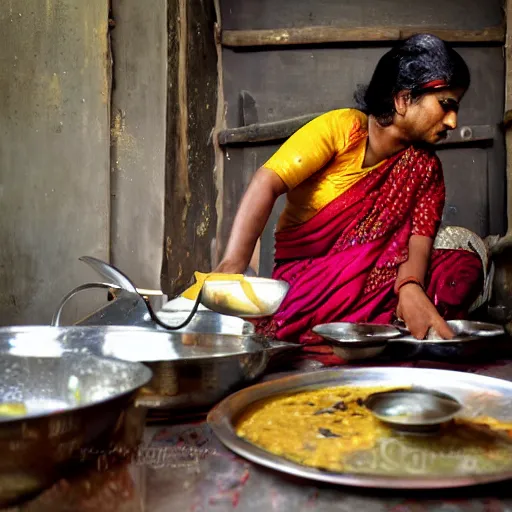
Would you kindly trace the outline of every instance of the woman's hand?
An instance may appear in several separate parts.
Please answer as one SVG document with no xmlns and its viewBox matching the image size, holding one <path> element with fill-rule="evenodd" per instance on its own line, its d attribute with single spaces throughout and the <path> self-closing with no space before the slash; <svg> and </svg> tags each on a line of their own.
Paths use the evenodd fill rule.
<svg viewBox="0 0 512 512">
<path fill-rule="evenodd" d="M 399 300 L 397 310 L 397 316 L 403 320 L 413 336 L 418 339 L 425 339 L 429 329 L 433 328 L 440 337 L 444 339 L 451 339 L 455 335 L 443 318 L 439 314 L 434 305 L 421 287 L 414 283 L 410 283 L 402 287 L 399 292 Z"/>
<path fill-rule="evenodd" d="M 228 260 L 222 260 L 216 268 L 211 272 L 215 273 L 236 274 L 243 274 L 246 269 L 243 262 L 238 263 L 234 261 Z"/>
</svg>

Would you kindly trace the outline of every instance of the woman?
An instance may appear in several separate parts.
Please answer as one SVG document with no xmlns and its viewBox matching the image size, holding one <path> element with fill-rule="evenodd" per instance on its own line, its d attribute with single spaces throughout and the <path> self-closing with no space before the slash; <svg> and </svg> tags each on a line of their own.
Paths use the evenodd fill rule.
<svg viewBox="0 0 512 512">
<path fill-rule="evenodd" d="M 416 338 L 423 338 L 431 327 L 446 339 L 454 335 L 444 319 L 463 317 L 481 290 L 483 282 L 482 262 L 477 255 L 467 251 L 433 250 L 433 242 L 440 224 L 445 198 L 445 191 L 441 164 L 429 147 L 447 136 L 448 130 L 456 129 L 459 104 L 470 83 L 469 71 L 463 59 L 440 39 L 423 33 L 404 41 L 381 58 L 367 88 L 355 94 L 360 108 L 335 110 L 316 118 L 290 137 L 256 173 L 239 207 L 224 257 L 215 272 L 244 273 L 278 196 L 287 193 L 287 203 L 277 226 L 274 277 L 289 282 L 290 290 L 279 310 L 273 317 L 258 324 L 258 331 L 283 339 L 307 344 L 304 349 L 325 363 L 340 362 L 310 329 L 317 324 L 337 321 L 389 323 L 401 317 Z"/>
</svg>

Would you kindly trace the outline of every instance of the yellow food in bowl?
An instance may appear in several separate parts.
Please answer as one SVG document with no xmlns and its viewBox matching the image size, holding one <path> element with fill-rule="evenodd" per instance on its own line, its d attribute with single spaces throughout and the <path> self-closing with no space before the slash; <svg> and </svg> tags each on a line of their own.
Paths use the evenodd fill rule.
<svg viewBox="0 0 512 512">
<path fill-rule="evenodd" d="M 212 291 L 212 299 L 217 306 L 244 314 L 251 315 L 259 315 L 265 310 L 265 306 L 254 291 L 253 286 L 248 282 L 243 274 L 206 273 L 196 272 L 194 274 L 196 282 L 182 294 L 183 297 L 195 301 L 206 280 L 219 282 L 238 282 L 248 301 L 243 301 L 236 297 L 227 289 L 220 288 Z"/>
<path fill-rule="evenodd" d="M 231 294 L 223 290 L 217 290 L 212 292 L 212 300 L 218 307 L 233 311 L 237 311 L 241 314 L 250 315 L 255 315 L 260 314 L 262 310 L 257 307 L 254 303 L 250 302 L 245 302 L 235 297 Z"/>
<path fill-rule="evenodd" d="M 10 403 L 0 403 L 0 417 L 14 417 L 23 416 L 27 414 L 27 406 L 23 403 L 19 403 L 14 402 Z"/>
</svg>

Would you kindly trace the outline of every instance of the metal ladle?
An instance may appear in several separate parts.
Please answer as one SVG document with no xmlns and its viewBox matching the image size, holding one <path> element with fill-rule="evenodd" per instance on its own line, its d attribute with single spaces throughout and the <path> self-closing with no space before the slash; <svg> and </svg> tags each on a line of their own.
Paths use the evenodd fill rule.
<svg viewBox="0 0 512 512">
<path fill-rule="evenodd" d="M 87 323 L 95 323 L 95 320 L 109 318 L 111 323 L 125 325 L 147 325 L 155 328 L 157 326 L 167 330 L 178 330 L 188 325 L 196 313 L 202 298 L 202 289 L 198 295 L 190 313 L 184 321 L 175 326 L 169 325 L 161 320 L 155 313 L 148 298 L 142 295 L 129 278 L 117 268 L 99 259 L 88 256 L 83 256 L 78 259 L 87 264 L 110 283 L 96 282 L 84 284 L 77 287 L 63 297 L 53 317 L 51 325 L 60 327 L 60 321 L 63 308 L 67 301 L 79 292 L 88 289 L 98 288 L 107 289 L 115 296 L 115 301 L 89 317 Z"/>
<path fill-rule="evenodd" d="M 189 315 L 180 324 L 172 326 L 161 320 L 154 311 L 149 300 L 133 283 L 125 274 L 115 267 L 94 257 L 84 256 L 79 259 L 88 265 L 109 282 L 97 282 L 81 285 L 71 291 L 62 299 L 52 320 L 52 326 L 59 326 L 63 308 L 67 301 L 76 294 L 81 291 L 94 288 L 108 289 L 116 299 L 79 323 L 83 325 L 102 325 L 100 324 L 143 326 L 151 328 L 159 328 L 172 331 L 179 330 L 188 325 L 196 313 L 200 304 L 220 313 L 243 318 L 260 318 L 273 314 L 284 298 L 288 290 L 288 284 L 282 281 L 260 278 L 247 278 L 255 280 L 260 288 L 260 293 L 267 295 L 265 307 L 260 314 L 244 314 L 240 311 L 224 307 L 216 309 L 215 296 L 220 282 L 212 281 L 208 283 L 207 291 L 205 293 L 205 283 L 201 288 L 195 300 Z M 234 284 L 228 281 L 226 286 Z"/>
</svg>

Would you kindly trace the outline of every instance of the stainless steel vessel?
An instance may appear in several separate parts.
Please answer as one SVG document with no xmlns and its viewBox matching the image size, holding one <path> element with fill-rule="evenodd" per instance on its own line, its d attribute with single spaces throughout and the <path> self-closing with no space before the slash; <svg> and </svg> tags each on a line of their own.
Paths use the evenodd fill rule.
<svg viewBox="0 0 512 512">
<path fill-rule="evenodd" d="M 273 341 L 265 337 L 253 334 L 243 335 L 229 335 L 213 333 L 168 332 L 138 327 L 108 326 L 18 327 L 0 328 L 0 342 L 24 355 L 33 356 L 52 354 L 57 357 L 68 351 L 76 353 L 86 352 L 99 356 L 134 362 L 144 362 L 153 372 L 153 377 L 138 396 L 138 403 L 154 408 L 193 410 L 210 407 L 229 394 L 243 386 L 252 383 L 263 374 L 272 358 L 281 353 L 297 349 L 298 345 Z"/>
<path fill-rule="evenodd" d="M 455 337 L 449 340 L 437 339 L 433 336 L 428 336 L 427 339 L 419 340 L 412 336 L 406 328 L 382 325 L 346 323 L 334 323 L 318 325 L 313 328 L 314 332 L 328 341 L 332 346 L 335 353 L 347 361 L 369 359 L 388 353 L 391 348 L 394 354 L 428 358 L 443 359 L 469 358 L 477 356 L 499 348 L 512 348 L 509 340 L 504 338 L 505 332 L 502 326 L 487 323 L 464 320 L 448 320 L 448 324 L 455 333 Z"/>
<path fill-rule="evenodd" d="M 0 401 L 4 409 L 0 420 L 0 507 L 5 506 L 21 498 L 41 490 L 59 478 L 67 466 L 80 457 L 82 452 L 95 447 L 104 446 L 119 427 L 126 412 L 134 403 L 136 392 L 151 379 L 151 371 L 142 364 L 132 363 L 102 358 L 81 351 L 67 352 L 58 349 L 64 345 L 53 335 L 51 328 L 43 329 L 38 337 L 19 332 L 0 336 Z M 5 408 L 12 409 L 15 403 L 24 410 L 5 415 Z"/>
<path fill-rule="evenodd" d="M 363 487 L 414 489 L 439 488 L 466 486 L 504 480 L 512 478 L 512 439 L 504 440 L 499 436 L 483 437 L 480 443 L 456 444 L 467 434 L 457 430 L 448 450 L 440 441 L 440 437 L 406 436 L 399 434 L 380 439 L 374 447 L 368 450 L 355 453 L 350 459 L 344 472 L 332 472 L 299 464 L 268 452 L 237 436 L 235 429 L 236 422 L 246 408 L 255 402 L 282 394 L 335 386 L 347 386 L 370 387 L 377 386 L 426 388 L 450 395 L 462 405 L 462 411 L 456 416 L 460 419 L 488 416 L 512 423 L 512 382 L 469 373 L 415 368 L 361 368 L 363 369 L 327 370 L 290 376 L 249 387 L 230 396 L 217 405 L 208 415 L 208 423 L 221 441 L 238 455 L 271 469 L 318 481 Z"/>
</svg>

